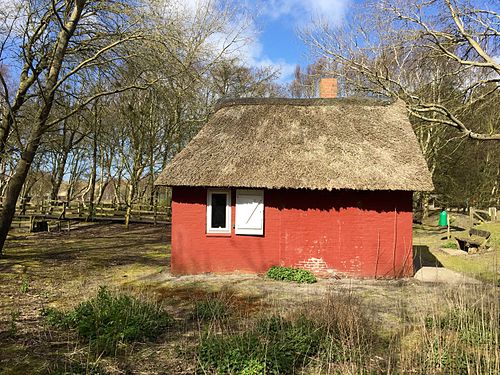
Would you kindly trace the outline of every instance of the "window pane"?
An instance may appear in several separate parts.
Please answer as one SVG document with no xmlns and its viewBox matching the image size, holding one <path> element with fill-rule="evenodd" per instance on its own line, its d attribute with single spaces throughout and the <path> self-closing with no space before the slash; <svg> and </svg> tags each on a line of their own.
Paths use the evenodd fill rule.
<svg viewBox="0 0 500 375">
<path fill-rule="evenodd" d="M 212 195 L 211 210 L 212 208 L 211 227 L 214 228 L 226 228 L 226 194 L 214 193 Z"/>
</svg>

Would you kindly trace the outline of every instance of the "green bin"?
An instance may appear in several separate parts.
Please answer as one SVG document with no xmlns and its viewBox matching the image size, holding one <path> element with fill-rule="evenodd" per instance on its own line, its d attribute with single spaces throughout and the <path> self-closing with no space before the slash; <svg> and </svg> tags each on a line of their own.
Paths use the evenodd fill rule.
<svg viewBox="0 0 500 375">
<path fill-rule="evenodd" d="M 441 227 L 446 227 L 448 224 L 448 216 L 446 211 L 444 210 L 440 212 L 439 219 L 439 224 L 437 224 Z"/>
</svg>

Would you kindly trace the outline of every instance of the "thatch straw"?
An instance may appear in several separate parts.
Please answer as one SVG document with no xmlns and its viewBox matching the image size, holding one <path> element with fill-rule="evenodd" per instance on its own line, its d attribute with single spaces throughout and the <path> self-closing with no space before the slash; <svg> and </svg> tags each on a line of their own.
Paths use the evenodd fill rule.
<svg viewBox="0 0 500 375">
<path fill-rule="evenodd" d="M 156 185 L 271 188 L 342 189 L 428 191 L 433 189 L 431 177 L 411 126 L 403 103 L 360 99 L 241 99 L 225 101 L 219 104 L 217 111 L 186 148 L 178 154 L 157 179 Z"/>
</svg>

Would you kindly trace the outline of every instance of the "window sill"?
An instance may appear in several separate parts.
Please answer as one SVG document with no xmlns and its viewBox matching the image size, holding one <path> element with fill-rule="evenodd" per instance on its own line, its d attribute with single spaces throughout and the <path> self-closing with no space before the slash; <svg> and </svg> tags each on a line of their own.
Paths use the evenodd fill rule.
<svg viewBox="0 0 500 375">
<path fill-rule="evenodd" d="M 206 236 L 209 237 L 231 237 L 232 234 L 230 233 L 206 233 Z"/>
</svg>

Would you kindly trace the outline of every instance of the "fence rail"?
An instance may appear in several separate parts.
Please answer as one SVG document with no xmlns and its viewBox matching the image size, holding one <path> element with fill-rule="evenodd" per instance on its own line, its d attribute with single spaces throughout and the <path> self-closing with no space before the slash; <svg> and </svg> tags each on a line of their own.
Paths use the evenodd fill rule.
<svg viewBox="0 0 500 375">
<path fill-rule="evenodd" d="M 64 221 L 71 225 L 71 221 L 106 221 L 125 222 L 127 214 L 127 206 L 123 204 L 116 204 L 108 202 L 103 202 L 93 205 L 88 202 L 75 201 L 69 202 L 48 199 L 39 201 L 31 202 L 20 200 L 16 206 L 16 213 L 13 226 L 22 227 L 29 225 L 31 231 L 38 223 L 43 221 L 60 222 L 52 224 L 60 228 L 62 227 L 61 221 Z M 129 223 L 141 223 L 164 224 L 169 223 L 171 219 L 171 210 L 169 206 L 160 204 L 156 205 L 142 204 L 135 204 L 130 207 L 129 218 Z M 0 197 L 0 204 L 4 198 Z"/>
</svg>

